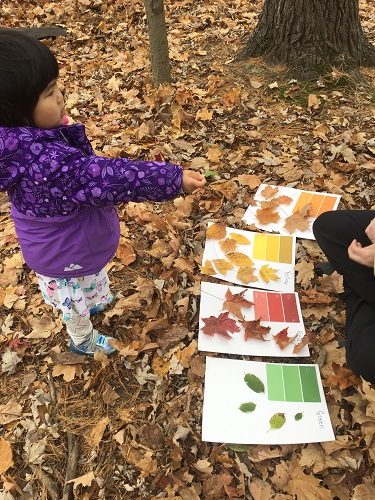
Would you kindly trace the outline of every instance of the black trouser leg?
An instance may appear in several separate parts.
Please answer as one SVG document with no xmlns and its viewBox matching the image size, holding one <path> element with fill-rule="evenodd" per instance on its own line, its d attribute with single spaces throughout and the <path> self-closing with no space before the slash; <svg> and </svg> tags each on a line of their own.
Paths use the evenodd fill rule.
<svg viewBox="0 0 375 500">
<path fill-rule="evenodd" d="M 371 382 L 375 383 L 375 280 L 373 269 L 356 263 L 348 257 L 348 247 L 353 239 L 357 239 L 364 247 L 372 243 L 365 234 L 365 229 L 375 216 L 375 211 L 338 211 L 324 212 L 314 223 L 313 228 L 315 238 L 332 266 L 336 271 L 343 275 L 345 292 L 344 298 L 346 305 L 346 356 L 348 365 L 356 375 L 361 376 Z"/>
</svg>

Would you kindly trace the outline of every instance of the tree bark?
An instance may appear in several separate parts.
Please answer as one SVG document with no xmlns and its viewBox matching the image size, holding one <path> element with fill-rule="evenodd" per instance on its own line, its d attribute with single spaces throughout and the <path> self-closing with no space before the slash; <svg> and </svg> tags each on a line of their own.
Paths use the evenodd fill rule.
<svg viewBox="0 0 375 500">
<path fill-rule="evenodd" d="M 371 66 L 375 65 L 375 47 L 370 44 L 363 31 L 360 22 L 358 0 L 266 0 L 257 25 L 243 50 L 238 56 L 238 60 L 249 58 L 263 57 L 268 63 L 285 65 L 299 78 L 309 79 L 320 76 L 336 68 L 346 71 L 352 71 L 363 65 Z"/>
<path fill-rule="evenodd" d="M 165 82 L 171 82 L 171 72 L 168 48 L 167 33 L 165 18 L 164 5 L 164 0 L 144 0 L 147 18 L 149 37 L 151 61 L 153 80 L 154 86 L 156 87 Z"/>
</svg>

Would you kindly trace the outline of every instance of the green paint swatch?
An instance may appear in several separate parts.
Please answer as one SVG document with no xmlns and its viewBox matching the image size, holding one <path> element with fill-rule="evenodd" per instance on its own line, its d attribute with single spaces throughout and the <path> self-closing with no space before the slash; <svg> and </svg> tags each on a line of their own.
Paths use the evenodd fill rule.
<svg viewBox="0 0 375 500">
<path fill-rule="evenodd" d="M 267 384 L 267 388 L 268 400 L 273 401 L 302 402 L 321 402 L 319 387 L 315 366 L 282 365 L 280 364 L 266 364 Z"/>
</svg>

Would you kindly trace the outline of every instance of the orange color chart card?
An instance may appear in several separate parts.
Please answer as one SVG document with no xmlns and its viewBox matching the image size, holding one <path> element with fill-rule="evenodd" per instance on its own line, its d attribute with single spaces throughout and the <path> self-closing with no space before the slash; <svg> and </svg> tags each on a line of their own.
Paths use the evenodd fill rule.
<svg viewBox="0 0 375 500">
<path fill-rule="evenodd" d="M 314 239 L 312 228 L 314 220 L 321 214 L 328 211 L 336 210 L 340 200 L 340 196 L 335 194 L 311 192 L 283 186 L 277 186 L 261 184 L 254 196 L 254 204 L 248 207 L 243 217 L 246 223 L 262 230 L 309 239 Z"/>
</svg>

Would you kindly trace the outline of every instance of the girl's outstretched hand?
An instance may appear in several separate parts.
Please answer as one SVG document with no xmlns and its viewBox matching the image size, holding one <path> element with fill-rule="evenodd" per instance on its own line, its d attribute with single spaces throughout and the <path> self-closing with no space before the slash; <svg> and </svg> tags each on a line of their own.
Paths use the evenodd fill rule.
<svg viewBox="0 0 375 500">
<path fill-rule="evenodd" d="M 205 176 L 198 172 L 191 170 L 183 170 L 182 183 L 182 187 L 183 191 L 187 193 L 191 193 L 195 190 L 202 187 L 206 184 L 206 180 Z"/>
<path fill-rule="evenodd" d="M 353 240 L 348 249 L 348 254 L 350 259 L 358 263 L 368 267 L 374 267 L 374 261 L 375 243 L 364 247 L 357 240 Z"/>
</svg>

